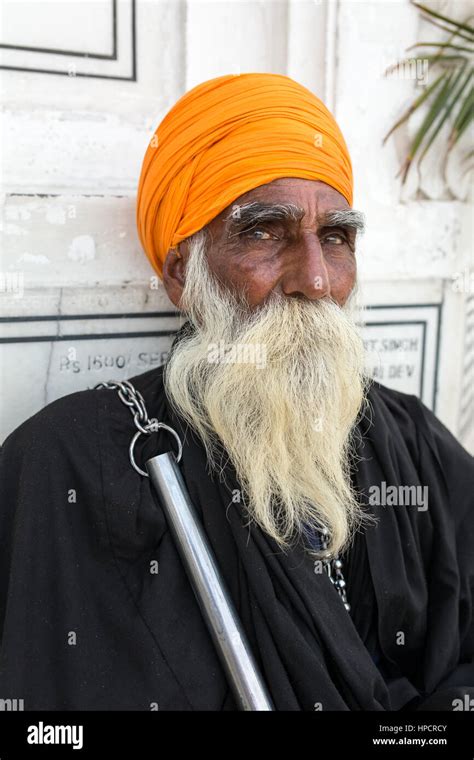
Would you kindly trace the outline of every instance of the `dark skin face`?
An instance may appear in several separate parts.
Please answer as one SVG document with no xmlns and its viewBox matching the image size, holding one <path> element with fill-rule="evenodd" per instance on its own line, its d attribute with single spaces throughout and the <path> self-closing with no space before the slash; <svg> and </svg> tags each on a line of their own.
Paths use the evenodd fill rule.
<svg viewBox="0 0 474 760">
<path fill-rule="evenodd" d="M 211 240 L 207 256 L 210 270 L 222 284 L 237 294 L 245 294 L 250 307 L 258 307 L 273 293 L 312 300 L 330 297 L 341 306 L 346 302 L 356 282 L 356 266 L 355 249 L 356 229 L 350 225 L 328 224 L 324 216 L 329 212 L 350 210 L 348 202 L 338 191 L 323 182 L 296 178 L 281 178 L 243 194 L 207 225 Z M 169 251 L 163 267 L 163 282 L 168 295 L 173 304 L 178 308 L 185 280 L 185 266 L 189 252 L 186 239 L 179 246 L 180 258 L 173 249 Z M 298 219 L 285 218 L 258 220 L 249 225 L 235 220 L 240 206 L 244 209 L 249 202 L 262 202 L 266 204 L 295 204 L 299 208 Z"/>
</svg>

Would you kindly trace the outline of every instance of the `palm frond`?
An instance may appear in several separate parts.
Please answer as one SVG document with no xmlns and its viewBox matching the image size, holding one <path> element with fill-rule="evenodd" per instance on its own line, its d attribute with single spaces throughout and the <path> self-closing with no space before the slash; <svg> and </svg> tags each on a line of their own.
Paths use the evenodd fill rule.
<svg viewBox="0 0 474 760">
<path fill-rule="evenodd" d="M 419 9 L 428 15 L 443 21 L 451 25 L 460 30 L 464 30 L 474 36 L 474 27 L 469 25 L 465 22 L 463 23 L 443 15 L 424 5 L 420 3 L 413 1 L 412 4 Z M 472 16 L 468 17 L 471 18 Z"/>
<path fill-rule="evenodd" d="M 439 112 L 437 116 L 437 122 L 429 137 L 425 142 L 423 150 L 418 160 L 418 165 L 420 165 L 423 159 L 443 126 L 447 123 L 449 116 L 468 84 L 472 73 L 468 72 L 466 77 L 462 78 L 465 71 L 465 66 L 460 69 L 455 78 L 452 85 L 447 102 L 439 108 Z"/>
<path fill-rule="evenodd" d="M 441 81 L 445 80 L 448 75 L 448 72 L 442 72 L 439 76 L 432 84 L 428 86 L 424 92 L 417 98 L 389 131 L 383 140 L 383 145 L 393 132 L 400 126 L 409 119 L 412 114 L 418 109 L 437 88 Z"/>
<path fill-rule="evenodd" d="M 402 184 L 405 183 L 409 169 L 419 149 L 431 126 L 437 117 L 441 109 L 449 96 L 450 85 L 455 73 L 453 71 L 449 73 L 447 71 L 444 78 L 445 80 L 442 87 L 438 93 L 417 132 L 413 140 L 407 157 L 400 171 L 402 178 Z"/>
<path fill-rule="evenodd" d="M 383 139 L 383 144 L 400 127 L 409 120 L 424 103 L 428 109 L 411 142 L 408 153 L 404 160 L 397 176 L 402 176 L 402 185 L 406 180 L 410 169 L 416 159 L 419 166 L 426 156 L 443 127 L 452 120 L 452 127 L 448 135 L 444 163 L 445 167 L 449 153 L 474 119 L 474 96 L 472 84 L 474 44 L 474 27 L 469 23 L 474 13 L 462 22 L 448 17 L 418 2 L 412 0 L 412 4 L 421 12 L 422 18 L 446 33 L 447 39 L 434 42 L 422 41 L 408 47 L 407 51 L 418 51 L 414 58 L 407 58 L 387 68 L 385 74 L 392 72 L 411 61 L 428 61 L 431 70 L 436 69 L 441 72 L 432 83 L 425 87 L 423 91 L 412 103 L 391 128 Z M 435 48 L 434 52 L 425 56 L 421 51 L 425 48 Z M 473 47 L 467 47 L 466 42 Z"/>
<path fill-rule="evenodd" d="M 407 50 L 411 50 L 415 48 L 424 47 L 437 47 L 443 49 L 451 49 L 469 53 L 474 55 L 474 48 L 469 48 L 462 46 L 448 43 L 432 42 L 425 42 L 421 43 L 417 43 L 413 45 L 408 47 Z"/>
</svg>

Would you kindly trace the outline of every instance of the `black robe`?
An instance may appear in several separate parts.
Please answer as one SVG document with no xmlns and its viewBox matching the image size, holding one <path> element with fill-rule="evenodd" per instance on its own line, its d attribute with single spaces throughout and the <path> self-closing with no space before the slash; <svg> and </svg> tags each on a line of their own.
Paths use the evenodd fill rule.
<svg viewBox="0 0 474 760">
<path fill-rule="evenodd" d="M 474 460 L 425 406 L 415 397 L 372 383 L 367 411 L 359 424 L 360 438 L 354 483 L 379 522 L 358 535 L 343 559 L 351 610 L 349 614 L 325 572 L 315 572 L 314 561 L 299 544 L 285 555 L 260 528 L 249 526 L 232 494 L 239 486 L 229 463 L 222 478 L 209 474 L 203 447 L 165 402 L 162 366 L 130 379 L 145 397 L 148 414 L 172 425 L 185 438 L 182 472 L 215 553 L 277 710 L 374 710 L 453 709 L 453 700 L 474 697 L 474 637 L 472 604 L 474 579 Z M 237 708 L 150 481 L 137 474 L 129 463 L 128 448 L 134 429 L 131 415 L 114 390 L 98 389 L 75 392 L 51 403 L 16 429 L 3 444 L 0 475 L 0 699 L 24 699 L 24 710 L 233 710 Z M 381 484 L 429 486 L 429 505 L 426 512 L 412 506 L 369 506 L 369 488 Z M 138 448 L 138 461 L 173 448 L 173 441 L 162 433 L 148 437 Z"/>
</svg>

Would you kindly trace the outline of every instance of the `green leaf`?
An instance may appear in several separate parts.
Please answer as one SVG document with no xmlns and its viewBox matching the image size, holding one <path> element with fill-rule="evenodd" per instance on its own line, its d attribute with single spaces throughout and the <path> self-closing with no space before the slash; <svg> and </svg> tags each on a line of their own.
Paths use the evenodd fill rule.
<svg viewBox="0 0 474 760">
<path fill-rule="evenodd" d="M 474 48 L 469 48 L 462 46 L 456 45 L 449 43 L 445 43 L 435 42 L 431 43 L 427 42 L 423 42 L 421 43 L 417 43 L 407 48 L 407 51 L 415 48 L 422 47 L 438 47 L 442 49 L 452 49 L 473 54 L 474 54 Z"/>
<path fill-rule="evenodd" d="M 411 144 L 409 153 L 402 168 L 402 185 L 406 180 L 409 168 L 419 149 L 421 144 L 434 121 L 437 117 L 444 106 L 449 95 L 450 85 L 455 72 L 445 72 L 445 80 L 443 85 L 432 103 L 430 108 L 416 134 Z"/>
<path fill-rule="evenodd" d="M 444 124 L 445 124 L 453 108 L 458 102 L 464 90 L 468 84 L 471 76 L 471 72 L 467 71 L 467 75 L 462 82 L 465 66 L 459 70 L 459 71 L 454 80 L 449 97 L 443 108 L 440 110 L 438 122 L 432 132 L 424 147 L 423 151 L 418 160 L 418 165 L 419 167 L 428 150 Z M 457 85 L 461 80 L 460 86 Z"/>
<path fill-rule="evenodd" d="M 462 31 L 458 29 L 454 30 L 450 29 L 449 27 L 439 23 L 432 18 L 426 16 L 422 16 L 422 18 L 430 23 L 436 27 L 446 32 L 451 35 L 451 37 L 457 36 L 470 42 L 474 42 L 474 39 L 472 35 L 467 34 Z"/>
<path fill-rule="evenodd" d="M 456 118 L 452 131 L 449 137 L 447 152 L 449 152 L 459 139 L 467 127 L 474 117 L 474 92 L 472 88 L 465 99 Z M 472 76 L 472 71 L 470 75 Z"/>
<path fill-rule="evenodd" d="M 432 84 L 428 86 L 424 92 L 416 99 L 408 109 L 389 131 L 383 140 L 383 145 L 385 143 L 392 133 L 408 119 L 423 103 L 437 87 L 441 81 L 448 76 L 448 72 L 444 71 Z"/>
<path fill-rule="evenodd" d="M 428 7 L 416 2 L 412 2 L 413 5 L 426 13 L 430 16 L 434 17 L 455 26 L 459 29 L 466 31 L 473 35 L 474 35 L 474 28 L 469 25 L 465 23 L 462 23 L 443 15 L 435 11 Z"/>
<path fill-rule="evenodd" d="M 436 55 L 431 55 L 420 57 L 416 55 L 415 60 L 426 60 L 431 61 L 442 64 L 443 62 L 453 60 L 463 60 L 467 62 L 469 60 L 463 55 L 455 55 L 457 54 L 449 55 L 444 55 L 434 54 Z"/>
</svg>

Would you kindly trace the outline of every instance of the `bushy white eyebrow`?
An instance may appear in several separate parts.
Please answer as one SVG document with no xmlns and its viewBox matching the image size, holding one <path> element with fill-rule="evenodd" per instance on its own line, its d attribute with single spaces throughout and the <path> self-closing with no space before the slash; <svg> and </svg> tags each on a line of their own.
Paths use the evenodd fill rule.
<svg viewBox="0 0 474 760">
<path fill-rule="evenodd" d="M 305 215 L 304 209 L 294 203 L 267 203 L 256 201 L 240 205 L 235 204 L 231 211 L 225 219 L 230 237 L 237 235 L 240 231 L 249 229 L 265 221 L 300 221 Z M 352 209 L 335 209 L 324 212 L 320 219 L 320 225 L 325 226 L 338 226 L 350 228 L 362 233 L 365 229 L 365 221 L 362 212 Z"/>
</svg>

